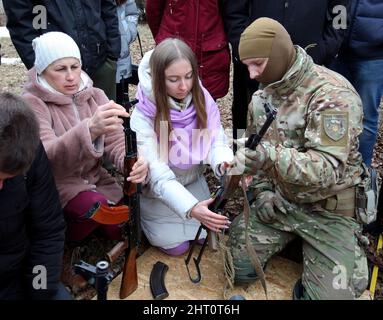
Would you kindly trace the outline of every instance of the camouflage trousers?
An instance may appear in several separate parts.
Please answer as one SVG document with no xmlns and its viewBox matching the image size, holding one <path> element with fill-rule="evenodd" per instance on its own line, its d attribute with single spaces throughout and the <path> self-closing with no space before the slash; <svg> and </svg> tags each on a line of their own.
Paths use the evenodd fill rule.
<svg viewBox="0 0 383 320">
<path fill-rule="evenodd" d="M 257 217 L 254 206 L 251 207 L 249 222 L 249 234 L 250 240 L 257 254 L 262 266 L 264 266 L 270 257 L 282 250 L 291 240 L 298 236 L 303 239 L 303 266 L 302 283 L 304 287 L 304 299 L 353 299 L 359 297 L 364 291 L 368 284 L 368 270 L 367 261 L 363 249 L 359 246 L 356 234 L 360 231 L 360 226 L 355 219 L 326 211 L 313 211 L 312 206 L 302 205 L 289 205 L 286 214 L 276 209 L 277 220 L 271 224 L 262 223 Z M 248 282 L 256 279 L 256 275 L 245 246 L 245 223 L 243 213 L 232 222 L 228 242 L 233 258 L 235 273 L 235 282 Z"/>
</svg>

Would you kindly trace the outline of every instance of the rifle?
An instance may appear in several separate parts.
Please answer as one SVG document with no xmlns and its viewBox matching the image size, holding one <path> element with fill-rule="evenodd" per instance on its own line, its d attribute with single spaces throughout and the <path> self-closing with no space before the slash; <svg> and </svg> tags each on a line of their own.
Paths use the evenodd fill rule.
<svg viewBox="0 0 383 320">
<path fill-rule="evenodd" d="M 140 194 L 140 184 L 136 184 L 126 180 L 129 176 L 133 166 L 137 159 L 137 144 L 136 133 L 130 128 L 130 118 L 123 118 L 123 123 L 125 139 L 124 175 L 123 192 L 123 205 L 112 207 L 97 202 L 88 212 L 86 216 L 91 219 L 103 224 L 116 224 L 124 222 L 123 233 L 123 240 L 117 243 L 107 254 L 108 259 L 110 263 L 115 262 L 122 254 L 126 255 L 122 273 L 122 280 L 120 290 L 120 299 L 124 299 L 136 290 L 138 286 L 138 281 L 136 259 L 141 240 L 140 213 L 139 192 Z M 124 93 L 122 100 L 123 107 L 129 112 L 132 106 L 138 102 L 137 98 L 131 101 L 125 98 L 128 94 Z"/>
<path fill-rule="evenodd" d="M 201 274 L 199 265 L 202 258 L 202 256 L 210 237 L 212 237 L 211 231 L 201 223 L 196 235 L 189 250 L 188 256 L 185 260 L 187 270 L 190 280 L 194 283 L 200 282 L 201 278 Z M 238 186 L 242 176 L 238 174 L 228 176 L 226 173 L 223 178 L 223 186 L 221 185 L 213 196 L 216 199 L 208 206 L 209 210 L 222 215 L 224 208 L 229 198 L 233 195 L 234 191 Z M 264 106 L 267 118 L 259 132 L 251 134 L 244 146 L 254 151 L 275 118 L 277 113 L 277 109 L 268 103 L 265 103 Z M 203 228 L 207 231 L 207 235 L 203 244 L 197 257 L 192 257 L 197 271 L 197 275 L 194 279 L 190 274 L 189 265 L 193 252 Z"/>
<path fill-rule="evenodd" d="M 109 259 L 113 261 L 117 257 L 123 252 L 125 253 L 125 259 L 122 276 L 122 280 L 120 290 L 120 299 L 124 299 L 136 290 L 138 286 L 137 266 L 136 261 L 138 251 L 141 241 L 140 212 L 140 203 L 139 196 L 141 185 L 126 180 L 132 170 L 133 165 L 137 160 L 137 142 L 136 133 L 130 128 L 130 118 L 123 118 L 124 124 L 123 122 L 125 137 L 125 149 L 124 168 L 123 203 L 129 207 L 130 215 L 129 220 L 125 223 L 124 232 L 124 240 L 117 244 L 108 254 Z M 132 106 L 138 102 L 138 100 L 129 101 L 125 96 L 129 95 L 124 92 L 122 106 L 129 112 Z"/>
</svg>

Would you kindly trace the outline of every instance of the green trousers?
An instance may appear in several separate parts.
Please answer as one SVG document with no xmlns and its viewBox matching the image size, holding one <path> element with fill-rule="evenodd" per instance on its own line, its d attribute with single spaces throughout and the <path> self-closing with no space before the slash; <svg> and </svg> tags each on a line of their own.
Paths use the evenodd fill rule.
<svg viewBox="0 0 383 320">
<path fill-rule="evenodd" d="M 117 66 L 116 61 L 110 60 L 112 59 L 107 58 L 105 62 L 90 76 L 93 82 L 94 87 L 102 89 L 110 100 L 116 101 L 116 74 Z"/>
<path fill-rule="evenodd" d="M 273 224 L 262 223 L 257 217 L 254 207 L 252 205 L 249 221 L 249 234 L 251 242 L 263 267 L 269 258 L 280 251 L 292 240 L 299 235 L 303 240 L 303 268 L 302 281 L 304 288 L 304 299 L 340 299 L 345 300 L 357 298 L 363 293 L 368 284 L 368 271 L 367 260 L 363 251 L 359 246 L 356 234 L 360 231 L 360 225 L 352 218 L 322 210 L 315 212 L 309 205 L 294 205 L 288 204 L 286 208 L 287 214 L 281 212 L 276 209 L 277 219 Z M 243 213 L 232 222 L 228 242 L 233 257 L 236 282 L 251 282 L 257 278 L 245 245 L 245 226 Z"/>
</svg>

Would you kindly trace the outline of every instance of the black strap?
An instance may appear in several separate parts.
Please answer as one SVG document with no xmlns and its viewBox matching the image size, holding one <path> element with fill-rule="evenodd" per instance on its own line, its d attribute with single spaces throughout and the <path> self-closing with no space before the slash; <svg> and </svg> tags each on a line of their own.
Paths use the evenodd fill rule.
<svg viewBox="0 0 383 320">
<path fill-rule="evenodd" d="M 141 41 L 140 36 L 138 30 L 137 31 L 137 37 L 139 44 L 141 56 L 142 59 L 143 57 L 143 53 Z"/>
</svg>

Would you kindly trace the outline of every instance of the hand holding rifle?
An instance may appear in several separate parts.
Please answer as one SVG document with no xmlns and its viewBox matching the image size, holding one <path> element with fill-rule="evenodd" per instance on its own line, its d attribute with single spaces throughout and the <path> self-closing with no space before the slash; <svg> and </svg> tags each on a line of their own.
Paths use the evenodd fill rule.
<svg viewBox="0 0 383 320">
<path fill-rule="evenodd" d="M 133 183 L 136 181 L 142 181 L 146 178 L 148 164 L 144 159 L 138 158 L 137 151 L 137 142 L 136 133 L 130 128 L 130 118 L 124 118 L 125 148 L 124 171 L 123 200 L 124 204 L 128 206 L 130 211 L 130 215 L 129 219 L 125 225 L 124 231 L 124 240 L 120 242 L 120 246 L 116 245 L 116 250 L 110 254 L 110 258 L 113 258 L 113 253 L 117 253 L 118 257 L 123 251 L 125 254 L 125 261 L 123 269 L 120 291 L 120 298 L 124 299 L 136 290 L 138 286 L 137 264 L 136 260 L 141 240 L 140 213 L 140 191 L 141 187 L 140 183 Z M 124 99 L 123 106 L 129 112 L 132 104 L 137 102 L 137 100 L 132 103 L 128 99 Z M 144 173 L 143 177 L 140 174 Z"/>
<path fill-rule="evenodd" d="M 142 157 L 138 157 L 136 162 L 135 162 L 129 175 L 126 179 L 128 181 L 137 184 L 142 183 L 145 181 L 148 171 L 148 164 L 147 160 Z"/>
<path fill-rule="evenodd" d="M 202 201 L 196 204 L 193 208 L 190 213 L 190 217 L 197 219 L 203 225 L 211 231 L 218 232 L 229 228 L 230 222 L 229 218 L 221 214 L 216 213 L 210 209 L 210 205 L 215 201 L 215 197 Z M 219 170 L 221 174 L 225 174 L 227 169 L 232 165 L 226 162 L 220 164 Z"/>
<path fill-rule="evenodd" d="M 111 100 L 107 103 L 98 107 L 96 111 L 93 115 L 89 120 L 88 125 L 92 141 L 96 140 L 100 136 L 117 130 L 121 130 L 121 127 L 123 123 L 123 119 L 119 117 L 129 117 L 129 113 L 125 109 L 124 107 L 118 104 Z"/>
<path fill-rule="evenodd" d="M 107 128 L 112 128 L 116 125 L 120 126 L 123 123 L 125 139 L 124 177 L 123 194 L 123 205 L 113 207 L 97 204 L 89 212 L 89 218 L 104 224 L 113 224 L 125 222 L 123 229 L 123 240 L 116 244 L 107 255 L 110 263 L 114 263 L 120 255 L 124 254 L 125 258 L 120 291 L 120 298 L 124 299 L 136 290 L 138 283 L 137 268 L 136 259 L 141 239 L 140 216 L 140 202 L 139 204 L 140 184 L 145 180 L 148 170 L 148 164 L 146 160 L 137 156 L 137 146 L 136 133 L 131 129 L 130 124 L 129 112 L 133 103 L 138 101 L 130 102 L 127 98 L 123 103 L 123 107 L 113 102 L 108 103 L 100 108 L 100 112 L 95 117 L 90 119 L 90 131 L 95 128 L 94 134 L 104 134 Z M 98 121 L 96 126 L 92 127 L 92 119 Z M 120 109 L 124 107 L 126 111 Z M 120 115 L 123 119 L 118 118 Z"/>
<path fill-rule="evenodd" d="M 209 205 L 214 202 L 215 198 L 211 198 L 204 201 L 197 203 L 192 210 L 190 214 L 191 217 L 196 219 L 202 223 L 205 227 L 215 232 L 218 232 L 223 230 L 229 228 L 230 222 L 228 217 L 218 214 L 214 212 L 209 209 Z"/>
<path fill-rule="evenodd" d="M 226 172 L 223 178 L 224 185 L 219 188 L 213 200 L 212 199 L 206 200 L 209 206 L 209 210 L 218 213 L 223 213 L 224 208 L 228 199 L 232 196 L 234 191 L 238 186 L 244 172 L 245 173 L 251 171 L 246 167 L 249 162 L 240 158 L 239 161 L 235 161 L 233 165 L 226 164 L 222 164 L 220 168 L 223 172 L 223 168 Z M 244 157 L 246 157 L 246 150 L 251 151 L 255 151 L 262 138 L 276 117 L 277 111 L 274 107 L 266 103 L 264 106 L 266 115 L 267 117 L 265 122 L 259 132 L 251 134 L 249 138 L 246 140 L 244 152 Z M 205 224 L 202 223 L 191 246 L 185 262 L 190 279 L 194 283 L 198 283 L 201 279 L 201 274 L 199 265 L 209 237 L 212 237 L 211 232 L 207 230 L 207 236 L 202 246 L 197 258 L 193 257 L 197 272 L 197 277 L 193 278 L 190 273 L 189 267 L 188 265 L 192 257 L 193 252 L 201 233 L 202 229 L 207 229 Z M 260 162 L 262 159 L 257 159 L 256 163 Z"/>
</svg>

